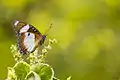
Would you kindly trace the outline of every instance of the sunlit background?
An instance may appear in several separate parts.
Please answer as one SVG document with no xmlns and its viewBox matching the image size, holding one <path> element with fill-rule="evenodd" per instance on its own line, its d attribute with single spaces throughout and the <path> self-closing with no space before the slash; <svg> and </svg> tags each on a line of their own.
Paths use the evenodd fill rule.
<svg viewBox="0 0 120 80">
<path fill-rule="evenodd" d="M 49 32 L 49 37 L 58 39 L 58 43 L 53 45 L 47 57 L 47 63 L 51 65 L 54 68 L 56 77 L 60 78 L 62 80 L 66 80 L 67 77 L 72 76 L 72 80 L 118 80 L 120 73 L 120 0 L 0 0 L 0 80 L 4 80 L 6 78 L 7 74 L 7 67 L 12 67 L 15 63 L 10 48 L 11 44 L 15 44 L 16 43 L 16 39 L 12 26 L 12 21 L 17 20 L 25 21 L 33 25 L 43 34 L 52 22 L 52 28 Z"/>
</svg>

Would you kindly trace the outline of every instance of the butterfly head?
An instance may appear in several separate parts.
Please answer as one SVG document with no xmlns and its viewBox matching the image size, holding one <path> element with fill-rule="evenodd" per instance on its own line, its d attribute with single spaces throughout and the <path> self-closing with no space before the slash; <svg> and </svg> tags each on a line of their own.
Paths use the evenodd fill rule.
<svg viewBox="0 0 120 80">
<path fill-rule="evenodd" d="M 44 42 L 46 38 L 46 35 L 42 35 L 42 39 L 40 40 L 40 44 L 41 46 Z"/>
<path fill-rule="evenodd" d="M 52 25 L 51 23 L 49 27 L 44 34 L 43 36 L 42 34 L 42 39 L 40 40 L 40 44 L 41 46 L 44 42 L 48 34 L 47 34 L 50 29 L 51 29 Z"/>
</svg>

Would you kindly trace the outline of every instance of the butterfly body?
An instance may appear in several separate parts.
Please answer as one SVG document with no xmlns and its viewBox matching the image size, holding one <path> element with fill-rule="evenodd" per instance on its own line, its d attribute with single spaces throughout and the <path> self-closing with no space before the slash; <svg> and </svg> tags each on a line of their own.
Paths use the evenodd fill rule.
<svg viewBox="0 0 120 80">
<path fill-rule="evenodd" d="M 24 54 L 34 52 L 36 48 L 37 48 L 39 44 L 42 45 L 43 44 L 46 37 L 46 35 L 43 35 L 33 26 L 24 22 L 19 21 L 15 21 L 14 24 L 15 33 L 16 33 L 18 39 L 17 43 L 18 41 L 18 48 L 19 52 Z"/>
</svg>

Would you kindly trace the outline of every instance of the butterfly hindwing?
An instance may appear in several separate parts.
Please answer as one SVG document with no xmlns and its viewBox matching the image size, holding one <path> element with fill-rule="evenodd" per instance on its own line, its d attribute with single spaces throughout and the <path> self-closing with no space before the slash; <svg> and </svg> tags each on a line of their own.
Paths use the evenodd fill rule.
<svg viewBox="0 0 120 80">
<path fill-rule="evenodd" d="M 29 24 L 23 23 L 25 22 L 15 21 L 14 24 L 14 28 L 17 35 L 18 41 L 18 48 L 19 52 L 24 54 L 33 52 L 38 46 L 39 44 L 43 39 L 43 35 L 33 26 Z"/>
<path fill-rule="evenodd" d="M 17 44 L 18 42 L 17 46 L 18 44 L 18 49 L 20 53 L 26 53 L 27 51 L 27 49 L 24 44 L 24 37 L 25 37 L 24 33 L 23 33 L 18 36 Z"/>
</svg>

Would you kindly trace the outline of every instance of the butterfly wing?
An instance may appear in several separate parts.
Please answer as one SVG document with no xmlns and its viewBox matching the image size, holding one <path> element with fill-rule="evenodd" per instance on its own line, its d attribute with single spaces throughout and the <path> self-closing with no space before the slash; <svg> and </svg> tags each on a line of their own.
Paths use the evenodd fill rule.
<svg viewBox="0 0 120 80">
<path fill-rule="evenodd" d="M 17 46 L 18 44 L 18 48 L 19 52 L 25 54 L 27 51 L 27 49 L 24 44 L 24 37 L 25 37 L 24 33 L 23 33 L 18 36 L 17 44 L 18 42 Z"/>
<path fill-rule="evenodd" d="M 42 39 L 42 34 L 33 26 L 29 24 L 24 23 L 24 22 L 17 21 L 14 23 L 14 27 L 16 28 L 14 28 L 17 35 L 18 41 L 18 49 L 20 52 L 21 53 L 25 54 L 26 53 L 30 53 L 34 51 L 38 46 L 39 43 Z"/>
<path fill-rule="evenodd" d="M 34 51 L 38 45 L 38 44 L 40 40 L 41 39 L 34 40 L 37 38 L 35 36 L 36 34 L 29 32 L 24 32 L 26 33 L 21 33 L 20 37 L 19 35 L 18 46 L 19 44 L 18 48 L 21 53 L 28 53 L 26 52 L 30 53 Z"/>
</svg>

